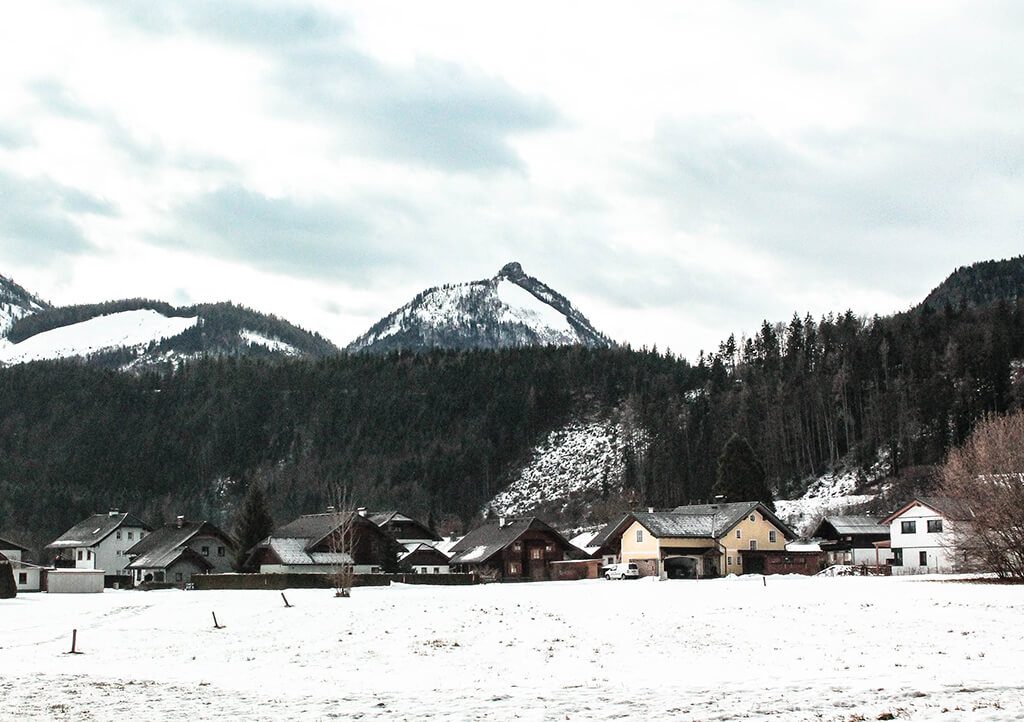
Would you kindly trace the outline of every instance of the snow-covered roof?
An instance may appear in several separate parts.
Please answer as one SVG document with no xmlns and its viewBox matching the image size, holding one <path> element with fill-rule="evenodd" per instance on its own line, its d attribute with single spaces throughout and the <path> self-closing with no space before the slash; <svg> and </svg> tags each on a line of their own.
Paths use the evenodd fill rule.
<svg viewBox="0 0 1024 722">
<path fill-rule="evenodd" d="M 534 516 L 508 520 L 504 525 L 498 522 L 480 527 L 472 531 L 451 548 L 452 557 L 450 562 L 453 564 L 485 562 L 531 529 L 548 532 L 570 550 L 574 547 L 554 529 Z"/>
<path fill-rule="evenodd" d="M 185 556 L 195 556 L 207 566 L 212 566 L 203 557 L 187 547 L 188 541 L 198 534 L 213 536 L 223 540 L 226 546 L 234 547 L 231 538 L 214 525 L 206 521 L 200 522 L 182 520 L 164 526 L 150 533 L 124 553 L 132 560 L 126 568 L 139 569 L 163 569 Z"/>
<path fill-rule="evenodd" d="M 118 513 L 100 513 L 94 514 L 74 526 L 48 545 L 46 549 L 59 549 L 92 546 L 100 542 L 116 529 L 124 527 L 139 528 L 149 532 L 152 528 L 147 524 L 131 514 Z"/>
<path fill-rule="evenodd" d="M 845 516 L 826 516 L 819 525 L 818 530 L 814 532 L 814 536 L 824 536 L 820 533 L 826 523 L 831 526 L 839 535 L 888 535 L 890 531 L 888 525 L 882 524 L 878 518 L 869 516 L 860 516 L 849 515 Z"/>
</svg>

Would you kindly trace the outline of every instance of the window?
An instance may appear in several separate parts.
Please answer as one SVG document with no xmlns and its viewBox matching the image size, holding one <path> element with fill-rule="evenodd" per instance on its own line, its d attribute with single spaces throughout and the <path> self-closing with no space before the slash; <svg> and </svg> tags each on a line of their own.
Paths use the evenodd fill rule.
<svg viewBox="0 0 1024 722">
<path fill-rule="evenodd" d="M 916 533 L 916 521 L 901 521 L 901 533 L 906 534 L 912 534 Z"/>
<path fill-rule="evenodd" d="M 87 560 L 91 560 L 92 558 L 92 554 L 91 550 L 87 550 L 86 555 L 87 553 Z"/>
<path fill-rule="evenodd" d="M 643 541 L 643 530 L 639 529 L 637 530 L 636 531 L 636 542 L 638 543 L 642 543 Z"/>
<path fill-rule="evenodd" d="M 128 540 L 133 540 L 133 533 L 132 531 L 128 531 Z"/>
<path fill-rule="evenodd" d="M 521 542 L 515 542 L 513 545 L 513 551 L 516 552 L 520 552 L 522 548 L 522 546 Z"/>
<path fill-rule="evenodd" d="M 381 570 L 379 566 L 371 566 L 371 572 L 372 574 L 376 574 L 380 573 Z"/>
<path fill-rule="evenodd" d="M 919 551 L 919 566 L 923 567 L 927 566 L 927 551 Z"/>
<path fill-rule="evenodd" d="M 757 541 L 755 540 L 750 540 L 749 545 L 749 549 L 752 550 L 756 550 L 757 548 Z"/>
<path fill-rule="evenodd" d="M 508 566 L 508 571 L 509 575 L 518 575 L 520 572 L 520 565 L 515 562 L 511 562 Z"/>
<path fill-rule="evenodd" d="M 903 566 L 903 549 L 897 548 L 892 550 L 893 554 L 891 565 L 894 566 Z"/>
<path fill-rule="evenodd" d="M 183 576 L 181 572 L 179 572 L 175 574 L 175 582 L 179 582 L 183 581 Z"/>
<path fill-rule="evenodd" d="M 776 543 L 777 541 L 777 532 L 774 530 L 770 530 L 769 533 L 769 542 L 772 543 Z"/>
<path fill-rule="evenodd" d="M 756 516 L 755 514 L 751 514 L 749 517 L 749 519 L 751 522 L 755 522 L 756 520 Z"/>
<path fill-rule="evenodd" d="M 733 558 L 730 556 L 728 556 L 727 559 L 727 565 L 730 565 L 730 567 L 733 563 Z"/>
<path fill-rule="evenodd" d="M 209 556 L 209 550 L 210 552 L 209 546 L 203 546 L 202 545 L 201 550 L 203 556 Z"/>
<path fill-rule="evenodd" d="M 434 567 L 433 569 L 433 573 L 435 574 L 439 574 L 440 572 L 440 571 L 439 567 Z"/>
<path fill-rule="evenodd" d="M 551 553 L 555 550 L 553 544 L 546 544 L 545 549 L 546 553 Z"/>
<path fill-rule="evenodd" d="M 122 538 L 122 531 L 120 530 L 119 529 L 116 533 L 116 538 L 117 540 L 121 540 Z"/>
<path fill-rule="evenodd" d="M 535 547 L 530 549 L 530 558 L 536 560 L 543 558 L 543 553 L 541 547 Z"/>
<path fill-rule="evenodd" d="M 742 565 L 742 556 L 739 556 L 739 554 L 736 558 L 736 564 L 739 565 L 737 566 Z"/>
<path fill-rule="evenodd" d="M 218 546 L 217 552 L 217 556 L 220 557 L 224 557 L 225 555 L 225 547 L 223 546 Z"/>
<path fill-rule="evenodd" d="M 927 520 L 927 533 L 941 533 L 943 530 L 943 524 L 941 519 L 934 520 Z"/>
<path fill-rule="evenodd" d="M 77 555 L 77 559 L 79 560 L 83 560 L 83 552 L 82 550 L 78 550 Z"/>
<path fill-rule="evenodd" d="M 741 530 L 739 529 L 737 529 L 735 534 L 735 538 L 740 539 L 741 537 Z"/>
<path fill-rule="evenodd" d="M 27 573 L 21 571 L 18 575 L 18 585 L 26 585 L 28 582 Z"/>
</svg>

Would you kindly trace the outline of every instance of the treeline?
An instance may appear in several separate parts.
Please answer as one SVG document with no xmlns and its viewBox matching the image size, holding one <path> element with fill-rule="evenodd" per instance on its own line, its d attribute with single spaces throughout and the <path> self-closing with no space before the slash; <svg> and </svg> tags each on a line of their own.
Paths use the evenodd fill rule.
<svg viewBox="0 0 1024 722">
<path fill-rule="evenodd" d="M 124 374 L 70 362 L 29 363 L 0 370 L 0 530 L 52 537 L 88 513 L 115 505 L 157 521 L 180 513 L 225 521 L 252 479 L 264 484 L 276 519 L 323 508 L 329 483 L 348 482 L 354 497 L 371 507 L 399 507 L 438 523 L 449 518 L 467 526 L 544 435 L 580 413 L 617 412 L 634 423 L 634 442 L 626 451 L 626 488 L 637 503 L 666 506 L 710 498 L 721 447 L 734 432 L 749 440 L 765 468 L 769 484 L 786 494 L 845 457 L 871 464 L 883 450 L 892 470 L 939 462 L 949 448 L 962 442 L 982 415 L 1021 406 L 1020 359 L 1024 359 L 1024 301 L 975 308 L 928 310 L 870 321 L 847 314 L 767 325 L 750 339 L 730 339 L 694 364 L 648 350 L 569 347 L 375 356 L 360 354 L 284 362 L 232 357 L 200 359 L 169 373 Z"/>
</svg>

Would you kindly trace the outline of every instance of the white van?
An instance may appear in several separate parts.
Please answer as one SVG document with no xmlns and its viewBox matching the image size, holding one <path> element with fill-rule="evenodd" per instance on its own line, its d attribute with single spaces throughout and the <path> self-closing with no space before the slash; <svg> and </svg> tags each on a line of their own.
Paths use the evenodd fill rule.
<svg viewBox="0 0 1024 722">
<path fill-rule="evenodd" d="M 616 579 L 634 579 L 639 577 L 639 570 L 636 563 L 620 563 L 607 566 L 604 569 L 604 577 L 609 580 Z"/>
</svg>

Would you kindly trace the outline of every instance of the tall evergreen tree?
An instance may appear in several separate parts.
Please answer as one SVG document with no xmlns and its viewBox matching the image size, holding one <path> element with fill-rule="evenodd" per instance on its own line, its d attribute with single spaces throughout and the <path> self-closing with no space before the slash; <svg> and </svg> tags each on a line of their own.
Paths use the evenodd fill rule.
<svg viewBox="0 0 1024 722">
<path fill-rule="evenodd" d="M 715 495 L 723 495 L 727 501 L 737 502 L 744 501 L 761 501 L 774 511 L 771 491 L 767 485 L 764 470 L 748 441 L 735 433 L 727 441 L 718 459 L 716 482 L 714 488 Z"/>
<path fill-rule="evenodd" d="M 254 570 L 246 568 L 246 559 L 251 548 L 270 535 L 273 530 L 274 522 L 269 510 L 266 499 L 261 486 L 257 481 L 252 481 L 249 485 L 246 497 L 236 517 L 234 528 L 235 537 L 238 545 L 234 562 L 234 568 L 240 572 Z"/>
</svg>

